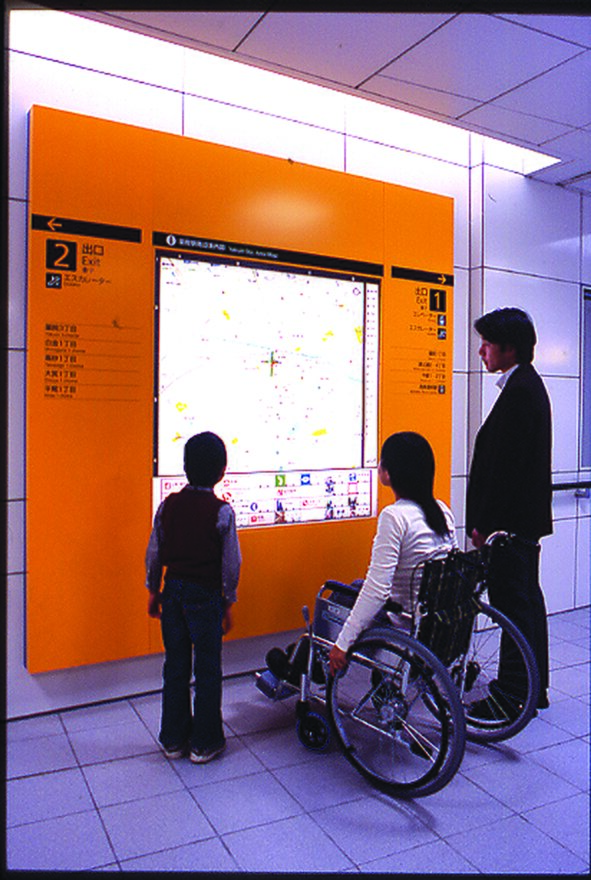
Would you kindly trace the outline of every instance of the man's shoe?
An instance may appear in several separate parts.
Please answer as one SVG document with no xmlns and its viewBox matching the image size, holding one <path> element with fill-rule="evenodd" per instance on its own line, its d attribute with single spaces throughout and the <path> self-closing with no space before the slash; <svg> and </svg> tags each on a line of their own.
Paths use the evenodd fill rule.
<svg viewBox="0 0 591 880">
<path fill-rule="evenodd" d="M 497 697 L 489 696 L 487 698 L 474 702 L 467 707 L 466 716 L 468 720 L 478 722 L 496 722 L 512 720 L 518 716 L 521 711 L 519 705 L 514 703 L 507 699 L 501 701 Z"/>
<path fill-rule="evenodd" d="M 545 709 L 549 707 L 549 702 L 548 698 L 546 694 L 540 694 L 539 698 L 538 699 L 537 708 L 540 709 Z"/>
<path fill-rule="evenodd" d="M 223 752 L 226 746 L 225 742 L 217 746 L 208 749 L 200 750 L 192 749 L 189 756 L 191 763 L 202 764 L 207 763 Z"/>
</svg>

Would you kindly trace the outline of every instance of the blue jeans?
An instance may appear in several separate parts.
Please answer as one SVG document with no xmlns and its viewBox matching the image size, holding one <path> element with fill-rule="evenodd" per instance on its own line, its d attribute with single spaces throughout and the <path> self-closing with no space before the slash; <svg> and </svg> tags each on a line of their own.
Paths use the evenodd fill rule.
<svg viewBox="0 0 591 880">
<path fill-rule="evenodd" d="M 224 742 L 221 708 L 222 678 L 221 660 L 223 603 L 222 596 L 191 581 L 166 577 L 162 597 L 161 627 L 165 651 L 163 674 L 162 715 L 159 739 L 163 746 L 171 748 L 189 742 L 192 749 L 201 750 L 217 747 Z M 191 709 L 190 685 L 192 658 L 195 683 L 193 713 Z"/>
</svg>

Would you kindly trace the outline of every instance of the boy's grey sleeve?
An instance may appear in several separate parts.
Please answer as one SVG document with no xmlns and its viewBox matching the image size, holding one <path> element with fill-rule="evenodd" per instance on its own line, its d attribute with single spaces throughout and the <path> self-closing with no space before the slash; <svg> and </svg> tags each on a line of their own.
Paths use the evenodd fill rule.
<svg viewBox="0 0 591 880">
<path fill-rule="evenodd" d="M 162 539 L 161 524 L 161 519 L 162 503 L 158 509 L 155 516 L 153 526 L 145 556 L 146 578 L 146 586 L 149 591 L 153 593 L 159 592 L 161 584 L 163 566 L 161 556 Z"/>
<path fill-rule="evenodd" d="M 217 526 L 222 538 L 222 581 L 224 598 L 229 605 L 236 601 L 236 593 L 239 579 L 241 564 L 241 553 L 237 534 L 235 516 L 233 508 L 227 503 L 220 508 Z"/>
</svg>

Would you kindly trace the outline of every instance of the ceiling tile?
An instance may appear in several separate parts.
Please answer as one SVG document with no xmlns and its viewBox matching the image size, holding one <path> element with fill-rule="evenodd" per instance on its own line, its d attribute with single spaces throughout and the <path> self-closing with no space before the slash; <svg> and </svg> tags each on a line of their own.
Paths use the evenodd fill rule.
<svg viewBox="0 0 591 880">
<path fill-rule="evenodd" d="M 168 12 L 161 10 L 146 12 L 137 12 L 125 10 L 120 12 L 87 13 L 87 17 L 96 17 L 103 21 L 122 27 L 128 26 L 141 28 L 143 32 L 185 45 L 189 44 L 216 47 L 232 51 L 262 15 L 262 11 L 242 12 Z"/>
<path fill-rule="evenodd" d="M 301 71 L 349 86 L 355 86 L 452 17 L 448 14 L 429 14 L 415 15 L 371 13 L 274 13 L 270 12 L 259 24 L 239 48 L 242 53 L 297 71 Z"/>
<path fill-rule="evenodd" d="M 533 81 L 525 84 L 499 99 L 498 106 L 543 117 L 551 117 L 554 121 L 578 127 L 591 122 L 591 51 L 583 53 Z"/>
<path fill-rule="evenodd" d="M 413 108 L 419 111 L 426 111 L 435 112 L 439 115 L 454 119 L 477 105 L 477 102 L 460 96 L 383 76 L 374 76 L 359 91 L 364 94 L 390 98 L 407 105 L 409 110 Z"/>
<path fill-rule="evenodd" d="M 579 45 L 591 48 L 591 16 L 562 15 L 532 15 L 504 14 L 497 16 L 515 22 L 524 26 L 571 41 Z"/>
<path fill-rule="evenodd" d="M 547 150 L 557 149 L 561 156 L 565 157 L 570 155 L 573 159 L 584 154 L 591 157 L 591 129 L 579 129 L 552 140 L 544 145 Z"/>
<path fill-rule="evenodd" d="M 461 14 L 405 55 L 386 67 L 383 74 L 466 97 L 484 101 L 490 100 L 526 80 L 571 57 L 581 50 L 569 43 L 525 29 L 515 24 L 487 15 Z"/>
<path fill-rule="evenodd" d="M 462 123 L 466 123 L 493 131 L 499 136 L 506 136 L 520 139 L 537 146 L 553 138 L 571 132 L 571 128 L 563 124 L 529 114 L 507 109 L 494 102 L 476 108 L 463 116 Z"/>
</svg>

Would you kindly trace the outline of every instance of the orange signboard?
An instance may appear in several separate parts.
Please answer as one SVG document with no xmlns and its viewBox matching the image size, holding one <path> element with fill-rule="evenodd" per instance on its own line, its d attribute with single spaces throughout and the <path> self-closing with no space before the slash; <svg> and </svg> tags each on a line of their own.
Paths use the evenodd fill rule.
<svg viewBox="0 0 591 880">
<path fill-rule="evenodd" d="M 380 277 L 379 442 L 396 430 L 419 430 L 427 436 L 437 453 L 437 494 L 448 500 L 450 475 L 453 232 L 452 200 L 351 175 L 181 137 L 36 106 L 31 110 L 27 413 L 27 667 L 32 673 L 133 657 L 162 650 L 158 624 L 147 617 L 143 562 L 153 514 L 152 493 L 154 437 L 155 303 L 155 251 L 178 246 L 180 232 L 191 242 L 236 242 L 276 249 L 288 264 L 290 253 L 355 264 Z M 370 556 L 375 517 L 246 529 L 240 530 L 243 564 L 233 639 L 300 627 L 302 605 L 311 603 L 321 583 L 328 578 L 348 579 L 363 576 Z M 392 499 L 380 488 L 379 507 Z"/>
</svg>

